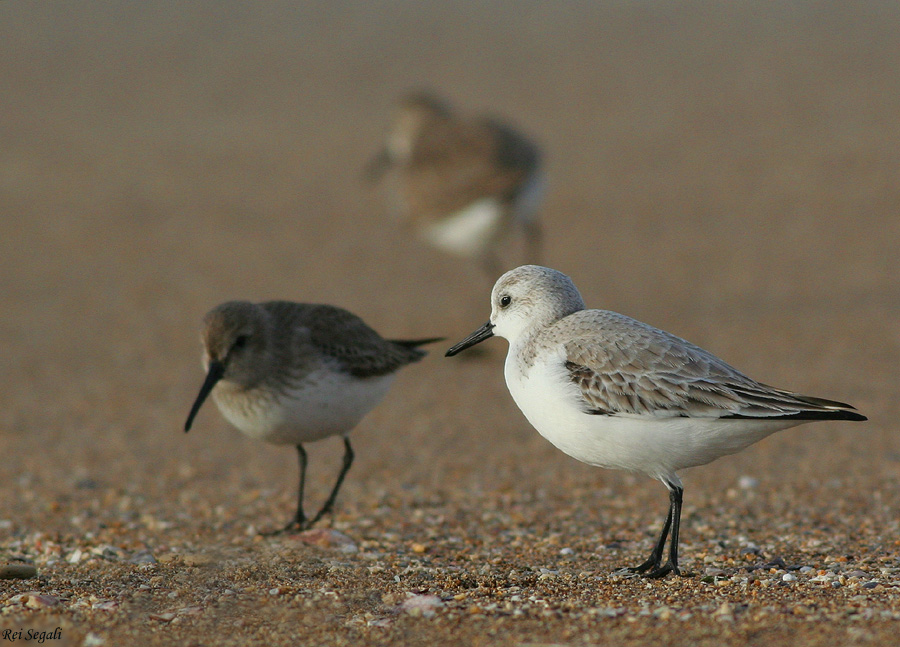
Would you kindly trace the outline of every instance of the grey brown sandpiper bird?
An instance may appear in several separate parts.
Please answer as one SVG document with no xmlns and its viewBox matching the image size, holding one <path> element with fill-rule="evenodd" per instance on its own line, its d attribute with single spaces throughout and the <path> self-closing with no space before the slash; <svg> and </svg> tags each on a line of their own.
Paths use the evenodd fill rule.
<svg viewBox="0 0 900 647">
<path fill-rule="evenodd" d="M 415 231 L 430 244 L 449 253 L 478 259 L 493 277 L 498 269 L 497 246 L 509 232 L 519 227 L 525 235 L 527 260 L 537 263 L 540 252 L 540 229 L 537 212 L 545 191 L 539 148 L 532 141 L 508 125 L 492 117 L 465 117 L 454 112 L 446 103 L 429 93 L 415 92 L 407 95 L 399 102 L 385 145 L 367 166 L 366 175 L 371 181 L 384 178 L 392 214 L 412 225 Z"/>
<path fill-rule="evenodd" d="M 186 433 L 209 393 L 225 418 L 247 436 L 272 443 L 295 445 L 299 460 L 299 484 L 296 514 L 284 530 L 309 528 L 333 508 L 338 491 L 354 457 L 348 433 L 383 399 L 398 369 L 422 358 L 426 353 L 418 347 L 441 339 L 437 338 L 414 340 L 385 340 L 354 314 L 335 306 L 275 301 L 260 303 L 233 301 L 219 305 L 205 315 L 202 329 L 203 365 L 208 374 L 184 424 Z M 343 436 L 345 451 L 342 468 L 327 501 L 311 519 L 304 514 L 304 491 L 307 457 L 303 444 L 335 435 Z"/>
</svg>

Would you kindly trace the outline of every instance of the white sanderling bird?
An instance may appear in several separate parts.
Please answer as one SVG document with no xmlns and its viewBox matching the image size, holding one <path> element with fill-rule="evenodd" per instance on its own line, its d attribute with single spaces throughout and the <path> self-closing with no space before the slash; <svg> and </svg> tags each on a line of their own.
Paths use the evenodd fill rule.
<svg viewBox="0 0 900 647">
<path fill-rule="evenodd" d="M 590 465 L 641 472 L 661 481 L 670 491 L 670 508 L 658 540 L 646 561 L 631 570 L 655 578 L 678 572 L 678 545 L 683 486 L 676 472 L 737 452 L 779 430 L 818 420 L 867 420 L 848 404 L 792 393 L 754 381 L 709 352 L 675 336 L 618 313 L 587 308 L 570 278 L 555 270 L 537 266 L 522 266 L 503 274 L 492 289 L 490 321 L 446 352 L 449 357 L 496 334 L 510 343 L 504 369 L 506 382 L 515 402 L 539 433 L 568 455 Z M 666 539 L 672 530 L 668 560 L 661 566 Z"/>
<path fill-rule="evenodd" d="M 195 416 L 210 393 L 224 417 L 247 436 L 276 444 L 295 444 L 299 459 L 298 505 L 293 520 L 282 530 L 309 528 L 332 509 L 340 487 L 354 457 L 348 433 L 383 399 L 398 369 L 422 358 L 426 353 L 418 347 L 441 339 L 385 340 L 354 314 L 335 306 L 275 301 L 260 303 L 233 301 L 219 305 L 204 316 L 202 329 L 203 365 L 208 374 L 186 420 L 185 431 L 190 429 Z M 343 435 L 345 450 L 342 468 L 327 500 L 315 517 L 306 518 L 303 505 L 307 454 L 302 444 L 335 435 Z"/>
<path fill-rule="evenodd" d="M 523 232 L 529 261 L 536 262 L 540 251 L 540 230 L 537 213 L 545 189 L 540 152 L 534 143 L 508 125 L 492 117 L 466 117 L 458 115 L 443 101 L 428 93 L 417 92 L 406 95 L 399 103 L 384 147 L 367 166 L 366 175 L 370 180 L 385 179 L 390 211 L 401 220 L 410 223 L 418 234 L 433 246 L 459 256 L 479 259 L 492 277 L 496 276 L 498 243 L 517 226 Z"/>
</svg>

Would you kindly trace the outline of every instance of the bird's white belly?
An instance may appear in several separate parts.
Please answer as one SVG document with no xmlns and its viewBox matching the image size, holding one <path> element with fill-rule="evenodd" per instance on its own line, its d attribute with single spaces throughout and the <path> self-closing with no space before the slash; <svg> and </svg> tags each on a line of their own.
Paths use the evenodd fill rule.
<svg viewBox="0 0 900 647">
<path fill-rule="evenodd" d="M 482 254 L 490 245 L 499 232 L 502 224 L 503 210 L 498 200 L 494 198 L 482 198 L 453 214 L 436 221 L 429 222 L 422 230 L 422 235 L 427 242 L 445 251 L 463 256 L 477 256 Z"/>
<path fill-rule="evenodd" d="M 220 383 L 213 392 L 213 397 L 224 417 L 247 436 L 276 444 L 296 444 L 314 441 L 338 434 L 347 435 L 369 411 L 383 399 L 393 379 L 391 375 L 362 379 L 334 371 L 322 370 L 311 374 L 292 389 L 265 393 L 260 389 L 242 393 L 229 390 L 229 385 Z"/>
<path fill-rule="evenodd" d="M 580 405 L 578 387 L 569 380 L 561 361 L 549 364 L 536 363 L 524 376 L 516 363 L 508 358 L 505 371 L 507 385 L 516 403 L 537 431 L 559 449 L 577 460 L 596 466 L 642 472 L 654 478 L 678 484 L 676 472 L 685 468 L 708 463 L 722 456 L 737 452 L 775 432 L 802 423 L 795 421 L 761 421 L 757 420 L 675 417 L 610 416 L 587 414 Z"/>
</svg>

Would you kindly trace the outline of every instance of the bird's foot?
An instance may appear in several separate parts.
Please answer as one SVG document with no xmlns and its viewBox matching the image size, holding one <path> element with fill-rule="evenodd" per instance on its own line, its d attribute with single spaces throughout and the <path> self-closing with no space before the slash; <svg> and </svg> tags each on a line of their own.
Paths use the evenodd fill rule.
<svg viewBox="0 0 900 647">
<path fill-rule="evenodd" d="M 264 537 L 272 537 L 293 532 L 302 532 L 311 528 L 315 520 L 311 520 L 304 518 L 300 519 L 294 519 L 282 528 L 269 531 L 265 531 L 258 533 Z"/>
<path fill-rule="evenodd" d="M 333 510 L 333 505 L 327 504 L 311 519 L 307 521 L 307 526 L 303 529 L 308 529 L 310 528 L 324 517 L 324 516 L 332 514 Z"/>
<path fill-rule="evenodd" d="M 627 567 L 621 570 L 633 574 L 643 574 L 648 571 L 652 572 L 660 569 L 661 558 L 657 556 L 651 555 L 646 561 L 639 565 L 634 567 Z"/>
<path fill-rule="evenodd" d="M 641 576 L 648 579 L 660 579 L 671 573 L 681 576 L 682 573 L 678 566 L 669 561 L 661 565 L 661 559 L 652 555 L 646 561 L 639 565 L 634 567 L 625 567 L 615 572 L 615 574 L 634 577 Z"/>
<path fill-rule="evenodd" d="M 668 574 L 673 573 L 680 576 L 682 574 L 678 566 L 669 561 L 660 567 L 659 566 L 642 575 L 648 579 L 660 579 L 666 577 Z"/>
</svg>

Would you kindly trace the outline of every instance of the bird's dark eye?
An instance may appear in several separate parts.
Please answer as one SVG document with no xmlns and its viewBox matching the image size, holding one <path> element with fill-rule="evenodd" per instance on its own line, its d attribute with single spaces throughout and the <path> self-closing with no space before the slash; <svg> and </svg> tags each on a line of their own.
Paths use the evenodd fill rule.
<svg viewBox="0 0 900 647">
<path fill-rule="evenodd" d="M 248 336 L 244 335 L 239 335 L 235 340 L 232 347 L 232 350 L 239 350 L 245 347 L 248 341 Z"/>
<path fill-rule="evenodd" d="M 509 306 L 512 300 L 510 296 L 506 295 L 502 297 L 501 298 L 499 302 L 501 307 L 505 308 L 505 307 Z"/>
</svg>

